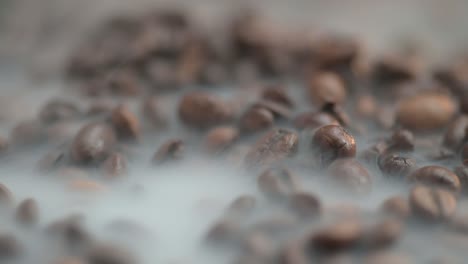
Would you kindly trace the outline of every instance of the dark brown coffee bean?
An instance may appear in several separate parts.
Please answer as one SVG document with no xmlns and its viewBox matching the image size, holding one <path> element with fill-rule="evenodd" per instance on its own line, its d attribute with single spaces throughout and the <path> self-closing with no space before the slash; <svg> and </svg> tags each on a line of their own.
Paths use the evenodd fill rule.
<svg viewBox="0 0 468 264">
<path fill-rule="evenodd" d="M 274 199 L 281 199 L 286 197 L 299 189 L 299 184 L 298 179 L 289 170 L 285 169 L 268 169 L 259 176 L 257 180 L 258 187 L 261 192 L 269 198 Z"/>
<path fill-rule="evenodd" d="M 292 131 L 279 128 L 281 129 L 273 129 L 260 138 L 255 144 L 246 156 L 245 159 L 246 164 L 250 167 L 267 165 L 278 162 L 297 153 L 298 147 L 298 134 Z"/>
<path fill-rule="evenodd" d="M 119 139 L 126 140 L 135 140 L 139 138 L 140 134 L 140 124 L 138 118 L 124 105 L 120 105 L 112 111 L 111 116 L 111 121 L 115 129 L 117 135 Z"/>
<path fill-rule="evenodd" d="M 392 135 L 388 143 L 388 147 L 392 150 L 405 151 L 413 151 L 415 146 L 414 137 L 413 133 L 411 131 L 402 129 L 397 129 Z"/>
<path fill-rule="evenodd" d="M 11 132 L 10 136 L 10 140 L 14 147 L 25 147 L 35 145 L 42 143 L 46 140 L 46 132 L 45 127 L 38 122 L 34 120 L 27 121 L 21 122 L 16 125 Z"/>
<path fill-rule="evenodd" d="M 290 205 L 293 210 L 299 215 L 306 218 L 315 217 L 319 215 L 321 211 L 321 204 L 319 199 L 314 195 L 309 193 L 303 192 L 298 192 L 290 196 Z"/>
<path fill-rule="evenodd" d="M 111 179 L 118 177 L 123 176 L 127 174 L 127 160 L 125 156 L 123 154 L 119 153 L 113 153 L 106 159 L 102 165 L 103 173 L 104 174 L 106 178 Z"/>
<path fill-rule="evenodd" d="M 344 190 L 348 190 L 354 193 L 366 193 L 370 192 L 372 185 L 372 179 L 369 173 L 366 168 L 361 165 L 357 160 L 353 159 L 338 159 L 331 164 L 328 169 L 327 173 L 331 180 Z"/>
<path fill-rule="evenodd" d="M 396 242 L 400 237 L 403 231 L 402 223 L 398 220 L 394 219 L 385 219 L 372 226 L 365 230 L 364 239 L 364 246 L 370 248 L 380 248 L 388 246 Z"/>
<path fill-rule="evenodd" d="M 248 195 L 242 195 L 232 201 L 228 208 L 229 212 L 234 214 L 247 215 L 253 212 L 256 206 L 256 201 L 255 197 Z"/>
<path fill-rule="evenodd" d="M 11 191 L 10 191 L 8 187 L 1 183 L 0 184 L 0 202 L 1 206 L 10 205 L 13 201 L 13 195 Z"/>
<path fill-rule="evenodd" d="M 404 198 L 399 196 L 396 196 L 389 198 L 384 201 L 381 206 L 381 210 L 386 213 L 396 216 L 404 218 L 408 217 L 410 214 L 410 207 L 408 201 Z"/>
<path fill-rule="evenodd" d="M 168 126 L 169 122 L 168 118 L 163 111 L 159 98 L 153 96 L 147 99 L 143 102 L 142 110 L 143 116 L 147 122 L 148 123 L 153 127 L 156 128 L 164 128 Z"/>
<path fill-rule="evenodd" d="M 249 133 L 261 131 L 266 129 L 270 127 L 274 124 L 274 117 L 273 113 L 269 110 L 265 108 L 261 107 L 251 107 L 241 116 L 240 121 L 240 129 L 245 133 Z"/>
<path fill-rule="evenodd" d="M 89 264 L 137 264 L 138 262 L 136 258 L 128 251 L 122 248 L 117 247 L 113 245 L 105 244 L 96 245 L 87 253 L 86 258 Z"/>
<path fill-rule="evenodd" d="M 208 153 L 213 154 L 219 153 L 224 151 L 234 144 L 236 140 L 237 140 L 239 136 L 239 132 L 237 128 L 228 126 L 220 126 L 222 127 L 217 127 L 210 130 L 207 134 L 204 141 L 204 148 Z"/>
<path fill-rule="evenodd" d="M 407 177 L 409 181 L 414 182 L 445 188 L 451 191 L 457 192 L 461 190 L 461 185 L 459 180 L 457 176 L 453 172 L 446 168 L 439 166 L 426 166 L 416 170 Z"/>
<path fill-rule="evenodd" d="M 356 154 L 356 144 L 353 136 L 350 135 L 343 127 L 336 125 L 328 125 L 320 128 L 314 133 L 310 147 L 314 156 L 316 163 L 322 168 L 328 167 L 334 160 L 341 158 L 353 158 Z"/>
<path fill-rule="evenodd" d="M 323 72 L 321 73 L 315 73 L 312 78 L 309 82 L 308 86 L 308 90 L 310 99 L 313 104 L 319 107 L 323 106 L 326 103 L 332 103 L 341 104 L 345 102 L 346 96 L 346 90 L 344 85 L 342 81 L 339 76 L 333 73 L 329 72 Z"/>
<path fill-rule="evenodd" d="M 180 120 L 186 125 L 196 128 L 204 129 L 231 121 L 233 117 L 233 113 L 228 104 L 216 96 L 202 92 L 192 92 L 183 96 L 179 104 L 178 113 Z"/>
<path fill-rule="evenodd" d="M 457 166 L 454 171 L 455 175 L 456 174 L 460 181 L 461 186 L 461 190 L 466 193 L 468 190 L 468 167 L 466 166 Z"/>
<path fill-rule="evenodd" d="M 18 207 L 16 213 L 16 219 L 19 223 L 27 225 L 31 225 L 36 224 L 39 220 L 39 208 L 37 203 L 35 199 L 29 198 L 24 200 L 18 205 Z"/>
<path fill-rule="evenodd" d="M 5 233 L 1 233 L 0 236 L 0 260 L 5 261 L 6 259 L 15 257 L 21 254 L 22 248 L 21 244 L 19 242 L 16 237 L 15 237 L 11 234 Z"/>
<path fill-rule="evenodd" d="M 327 125 L 339 125 L 339 122 L 331 115 L 327 113 L 321 112 L 304 112 L 295 117 L 293 123 L 296 128 L 301 130 L 307 128 L 314 129 Z"/>
<path fill-rule="evenodd" d="M 173 161 L 182 159 L 184 154 L 184 144 L 182 140 L 174 139 L 175 140 L 170 140 L 166 141 L 163 145 L 161 145 L 154 155 L 152 160 L 153 164 L 160 164 L 164 163 L 168 161 Z"/>
<path fill-rule="evenodd" d="M 440 128 L 448 124 L 454 115 L 457 109 L 456 104 L 452 98 L 444 94 L 430 93 L 422 93 L 403 99 L 400 103 L 397 110 L 397 119 L 403 126 L 411 130 L 420 131 L 430 130 Z M 439 107 L 434 108 L 435 104 Z"/>
<path fill-rule="evenodd" d="M 361 224 L 360 224 L 354 220 L 345 221 L 339 222 L 335 224 L 327 226 L 317 231 L 310 239 L 309 243 L 309 247 L 317 250 L 326 252 L 342 250 L 347 249 L 354 246 L 361 238 L 363 232 Z"/>
<path fill-rule="evenodd" d="M 445 220 L 451 217 L 455 212 L 457 205 L 457 201 L 452 193 L 441 189 L 436 189 L 428 187 L 422 186 L 415 186 L 411 191 L 409 199 L 410 205 L 413 213 L 417 216 L 432 221 Z"/>
<path fill-rule="evenodd" d="M 39 119 L 44 123 L 48 124 L 53 123 L 58 121 L 74 119 L 80 117 L 81 112 L 77 105 L 69 101 L 56 99 L 49 102 L 43 106 L 39 113 Z"/>
<path fill-rule="evenodd" d="M 416 168 L 416 163 L 414 159 L 406 157 L 399 156 L 398 154 L 385 154 L 379 158 L 379 162 L 378 164 L 380 169 L 384 176 L 394 178 L 404 178 Z"/>
<path fill-rule="evenodd" d="M 282 105 L 288 108 L 292 108 L 294 107 L 294 103 L 287 93 L 284 89 L 272 87 L 268 87 L 262 92 L 262 96 L 261 97 L 266 100 L 272 101 Z"/>
<path fill-rule="evenodd" d="M 327 113 L 331 115 L 338 121 L 341 126 L 346 127 L 352 128 L 356 128 L 356 126 L 352 126 L 350 118 L 348 115 L 341 106 L 336 104 L 337 103 L 325 103 L 321 108 L 321 112 Z"/>
<path fill-rule="evenodd" d="M 379 60 L 374 67 L 374 79 L 381 83 L 398 82 L 404 81 L 411 80 L 415 79 L 421 72 L 420 62 L 417 58 L 413 56 L 391 55 L 387 55 Z"/>
<path fill-rule="evenodd" d="M 101 162 L 107 158 L 111 151 L 115 147 L 116 141 L 116 137 L 113 129 L 108 125 L 100 123 L 92 123 L 81 128 L 72 143 L 71 150 L 71 157 L 75 162 L 83 164 L 89 164 Z"/>
<path fill-rule="evenodd" d="M 361 46 L 360 40 L 346 36 L 338 36 L 327 36 L 323 37 L 316 41 L 316 42 L 312 48 L 313 50 L 313 55 L 315 56 L 317 65 L 320 69 L 333 69 L 343 67 L 349 67 L 359 56 L 361 52 L 362 47 Z"/>
<path fill-rule="evenodd" d="M 464 115 L 462 115 L 453 120 L 448 127 L 444 136 L 443 142 L 444 146 L 455 151 L 459 149 L 465 137 L 465 132 L 468 127 L 468 116 Z"/>
</svg>

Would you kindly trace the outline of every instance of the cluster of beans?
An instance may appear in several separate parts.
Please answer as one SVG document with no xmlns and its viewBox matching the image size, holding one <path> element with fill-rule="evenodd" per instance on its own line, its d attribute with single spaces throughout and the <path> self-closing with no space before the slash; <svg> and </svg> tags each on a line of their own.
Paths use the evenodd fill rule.
<svg viewBox="0 0 468 264">
<path fill-rule="evenodd" d="M 417 50 L 404 50 L 370 58 L 361 40 L 347 35 L 299 32 L 264 19 L 254 11 L 232 19 L 221 32 L 207 32 L 185 13 L 177 10 L 157 10 L 144 15 L 112 19 L 83 42 L 71 57 L 66 71 L 70 86 L 75 88 L 75 101 L 53 98 L 39 109 L 36 119 L 21 122 L 12 129 L 10 137 L 1 138 L 0 149 L 3 159 L 18 158 L 26 151 L 45 146 L 48 151 L 38 159 L 37 168 L 40 173 L 64 182 L 71 192 L 98 192 L 111 187 L 113 182 L 133 177 L 130 168 L 142 160 L 153 169 L 181 164 L 195 155 L 229 165 L 252 178 L 258 192 L 239 196 L 231 202 L 201 240 L 210 250 L 235 253 L 235 264 L 378 263 L 463 263 L 468 245 L 468 216 L 459 205 L 465 201 L 468 185 L 468 58 L 460 57 L 445 65 L 429 65 Z M 59 243 L 63 257 L 50 264 L 127 264 L 142 263 L 137 256 L 123 247 L 99 240 L 83 226 L 80 215 L 72 215 L 45 225 L 40 224 L 40 204 L 32 197 L 17 204 L 9 187 L 1 184 L 2 217 L 13 217 L 19 226 L 28 230 L 41 230 L 51 243 Z M 457 239 L 460 254 L 431 259 L 405 252 L 399 244 L 411 232 L 434 233 L 434 239 Z M 0 261 L 18 259 L 27 249 L 13 233 L 0 233 Z M 352 203 L 353 199 L 365 199 L 380 191 L 375 182 L 398 188 L 397 195 L 387 197 L 380 206 L 371 210 Z M 330 204 L 309 188 L 311 180 L 318 181 L 329 190 L 349 198 L 350 203 Z M 141 232 L 137 222 L 124 222 L 116 226 L 135 233 Z M 156 138 L 161 142 L 148 157 L 141 150 Z M 134 193 L 146 191 L 141 185 Z"/>
</svg>

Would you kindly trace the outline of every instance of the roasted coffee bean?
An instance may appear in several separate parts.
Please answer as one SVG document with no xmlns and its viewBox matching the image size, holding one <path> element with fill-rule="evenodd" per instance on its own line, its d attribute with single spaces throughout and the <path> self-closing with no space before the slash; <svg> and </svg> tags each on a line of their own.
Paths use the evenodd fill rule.
<svg viewBox="0 0 468 264">
<path fill-rule="evenodd" d="M 288 108 L 284 106 L 281 104 L 271 101 L 266 100 L 262 100 L 253 104 L 252 107 L 257 107 L 264 108 L 270 111 L 273 115 L 275 119 L 284 119 L 288 120 L 292 118 L 292 111 Z"/>
<path fill-rule="evenodd" d="M 11 132 L 10 136 L 10 140 L 14 147 L 24 147 L 31 146 L 43 143 L 46 139 L 46 131 L 44 126 L 37 121 L 33 120 L 21 122 L 16 125 Z"/>
<path fill-rule="evenodd" d="M 186 125 L 195 128 L 204 129 L 231 121 L 233 117 L 233 113 L 228 104 L 221 99 L 211 94 L 200 92 L 192 92 L 183 96 L 179 104 L 178 111 L 179 118 Z"/>
<path fill-rule="evenodd" d="M 69 101 L 56 99 L 49 102 L 43 106 L 39 113 L 39 119 L 44 123 L 48 124 L 53 123 L 58 121 L 74 119 L 80 117 L 81 112 L 77 105 Z"/>
<path fill-rule="evenodd" d="M 92 123 L 81 128 L 72 143 L 71 150 L 71 157 L 75 162 L 83 164 L 91 164 L 100 162 L 106 159 L 111 152 L 111 150 L 115 147 L 116 141 L 116 136 L 113 129 L 108 125 L 100 123 Z"/>
<path fill-rule="evenodd" d="M 241 117 L 239 123 L 240 128 L 243 133 L 249 133 L 261 131 L 266 129 L 270 127 L 274 124 L 274 117 L 273 113 L 269 110 L 265 108 L 261 107 L 250 107 Z"/>
<path fill-rule="evenodd" d="M 163 145 L 161 145 L 154 155 L 152 160 L 153 164 L 161 164 L 170 161 L 179 160 L 183 158 L 184 152 L 184 145 L 183 141 L 178 139 L 173 139 L 175 140 L 170 140 L 166 141 Z"/>
<path fill-rule="evenodd" d="M 344 190 L 348 190 L 354 193 L 366 193 L 370 192 L 372 185 L 372 178 L 366 168 L 360 164 L 357 160 L 353 159 L 338 159 L 331 164 L 328 169 L 327 173 L 330 179 L 340 187 L 344 189 Z"/>
<path fill-rule="evenodd" d="M 457 166 L 454 171 L 460 181 L 461 189 L 462 191 L 466 193 L 468 190 L 468 167 L 466 166 Z"/>
<path fill-rule="evenodd" d="M 397 129 L 392 135 L 388 143 L 389 147 L 389 149 L 393 150 L 402 151 L 413 151 L 415 146 L 414 137 L 413 133 L 411 131 L 402 129 Z"/>
<path fill-rule="evenodd" d="M 18 207 L 16 213 L 16 219 L 19 223 L 27 225 L 31 225 L 37 223 L 39 220 L 39 208 L 37 203 L 35 199 L 29 198 L 24 200 L 18 205 Z"/>
<path fill-rule="evenodd" d="M 255 197 L 248 195 L 242 195 L 232 201 L 228 208 L 229 212 L 234 214 L 247 215 L 253 212 L 256 206 L 256 201 Z"/>
<path fill-rule="evenodd" d="M 125 156 L 123 154 L 119 153 L 113 153 L 106 159 L 102 165 L 103 173 L 105 177 L 110 179 L 126 175 L 127 173 L 127 160 Z"/>
<path fill-rule="evenodd" d="M 292 209 L 299 215 L 306 218 L 315 217 L 319 215 L 321 211 L 321 204 L 319 199 L 314 195 L 309 193 L 303 192 L 299 192 L 292 194 L 290 198 L 290 203 L 289 203 Z"/>
<path fill-rule="evenodd" d="M 11 234 L 5 233 L 1 233 L 0 236 L 0 260 L 5 261 L 10 258 L 16 257 L 16 256 L 20 255 L 21 251 L 22 251 L 22 247 L 17 238 L 15 237 Z"/>
<path fill-rule="evenodd" d="M 118 138 L 124 140 L 135 140 L 139 138 L 140 134 L 140 124 L 138 118 L 129 110 L 127 106 L 123 105 L 120 105 L 112 111 L 111 116 L 111 121 L 115 129 Z"/>
<path fill-rule="evenodd" d="M 258 140 L 246 156 L 245 159 L 247 166 L 252 167 L 272 164 L 280 161 L 297 153 L 298 147 L 298 134 L 292 131 L 279 128 L 281 129 L 273 129 L 268 132 Z"/>
<path fill-rule="evenodd" d="M 261 97 L 266 100 L 272 101 L 282 105 L 288 108 L 292 108 L 294 107 L 294 103 L 285 90 L 280 88 L 268 87 L 262 93 Z"/>
<path fill-rule="evenodd" d="M 204 149 L 209 153 L 214 154 L 219 153 L 224 151 L 235 143 L 239 136 L 239 132 L 237 128 L 228 126 L 220 126 L 222 127 L 217 127 L 210 130 L 207 134 L 204 141 Z"/>
<path fill-rule="evenodd" d="M 345 102 L 346 96 L 346 90 L 344 85 L 342 81 L 339 76 L 333 73 L 329 72 L 324 72 L 322 73 L 315 73 L 310 81 L 308 85 L 308 90 L 310 99 L 313 104 L 320 107 L 326 103 L 332 103 L 341 104 Z"/>
<path fill-rule="evenodd" d="M 320 128 L 314 133 L 310 147 L 314 156 L 315 162 L 322 168 L 328 167 L 334 160 L 342 158 L 353 158 L 356 154 L 356 145 L 354 137 L 349 134 L 343 127 L 336 125 L 328 125 Z"/>
<path fill-rule="evenodd" d="M 418 131 L 423 131 L 441 128 L 448 124 L 454 115 L 457 109 L 456 104 L 452 98 L 444 94 L 430 93 L 422 93 L 403 99 L 399 104 L 396 115 L 398 120 L 402 126 L 411 130 Z M 435 109 L 434 106 L 438 106 Z"/>
<path fill-rule="evenodd" d="M 168 118 L 165 114 L 162 108 L 159 98 L 153 96 L 147 99 L 143 102 L 142 109 L 143 116 L 147 122 L 148 123 L 153 127 L 156 128 L 164 128 L 168 126 L 169 122 Z"/>
<path fill-rule="evenodd" d="M 336 223 L 325 227 L 319 230 L 311 236 L 310 240 L 308 243 L 310 248 L 325 252 L 334 252 L 350 248 L 356 245 L 361 238 L 363 232 L 361 224 L 354 220 L 350 220 Z"/>
<path fill-rule="evenodd" d="M 370 248 L 380 248 L 388 246 L 396 242 L 399 238 L 403 232 L 403 228 L 402 224 L 399 220 L 391 219 L 385 219 L 372 226 L 365 230 L 364 239 L 364 246 Z"/>
<path fill-rule="evenodd" d="M 137 264 L 139 260 L 128 251 L 122 248 L 117 247 L 113 245 L 105 244 L 96 245 L 90 249 L 86 256 L 86 260 L 91 264 Z"/>
<path fill-rule="evenodd" d="M 312 48 L 313 50 L 313 54 L 316 58 L 317 66 L 321 69 L 333 69 L 345 67 L 350 67 L 353 62 L 358 58 L 361 52 L 362 47 L 360 40 L 348 36 L 336 35 L 328 35 L 316 40 Z"/>
<path fill-rule="evenodd" d="M 430 185 L 437 187 L 440 187 L 456 192 L 460 191 L 461 187 L 460 181 L 457 176 L 453 172 L 446 168 L 439 166 L 426 166 L 416 170 L 407 177 L 409 181 L 419 183 Z"/>
<path fill-rule="evenodd" d="M 386 213 L 396 216 L 404 218 L 408 217 L 410 214 L 410 207 L 408 201 L 404 198 L 399 196 L 396 196 L 389 198 L 384 201 L 381 206 L 381 210 Z"/>
<path fill-rule="evenodd" d="M 348 115 L 341 106 L 336 104 L 337 103 L 325 103 L 321 108 L 321 112 L 327 113 L 331 115 L 338 121 L 341 126 L 353 128 L 354 127 L 351 123 L 350 117 Z"/>
<path fill-rule="evenodd" d="M 380 169 L 384 176 L 395 178 L 404 178 L 411 172 L 416 169 L 416 163 L 414 159 L 406 157 L 403 157 L 397 154 L 385 154 L 379 158 L 379 162 L 378 164 Z"/>
<path fill-rule="evenodd" d="M 445 132 L 443 142 L 444 146 L 455 151 L 459 149 L 464 140 L 466 132 L 466 130 L 468 127 L 468 116 L 464 115 L 457 117 L 456 119 L 452 121 Z"/>
<path fill-rule="evenodd" d="M 327 113 L 319 112 L 304 112 L 295 117 L 293 121 L 294 126 L 298 129 L 303 129 L 307 128 L 314 129 L 327 125 L 339 125 L 339 122 L 331 115 Z"/>
<path fill-rule="evenodd" d="M 415 186 L 411 191 L 409 199 L 410 204 L 412 211 L 416 216 L 429 220 L 434 221 L 445 220 L 451 217 L 455 212 L 457 205 L 457 200 L 451 192 L 446 191 L 442 189 L 435 189 L 430 187 L 420 186 Z"/>
<path fill-rule="evenodd" d="M 284 198 L 298 190 L 299 186 L 299 182 L 297 178 L 289 170 L 285 169 L 269 169 L 260 174 L 257 180 L 258 187 L 261 192 L 268 197 L 272 199 Z"/>
<path fill-rule="evenodd" d="M 13 201 L 13 195 L 11 191 L 10 191 L 8 187 L 1 183 L 0 184 L 0 202 L 1 206 L 10 205 Z"/>
<path fill-rule="evenodd" d="M 374 67 L 374 79 L 381 83 L 390 83 L 406 81 L 415 79 L 421 72 L 420 61 L 416 57 L 412 56 L 405 56 L 397 54 L 393 54 L 385 56 L 378 61 Z"/>
<path fill-rule="evenodd" d="M 82 217 L 77 215 L 73 215 L 53 222 L 45 228 L 46 233 L 59 240 L 59 242 L 64 244 L 68 249 L 75 250 L 81 250 L 89 246 L 94 240 L 90 233 L 82 226 Z"/>
</svg>

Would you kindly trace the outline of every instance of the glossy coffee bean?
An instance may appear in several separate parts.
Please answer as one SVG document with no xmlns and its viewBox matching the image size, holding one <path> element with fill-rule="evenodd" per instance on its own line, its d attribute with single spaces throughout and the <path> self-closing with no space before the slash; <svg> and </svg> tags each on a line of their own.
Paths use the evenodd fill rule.
<svg viewBox="0 0 468 264">
<path fill-rule="evenodd" d="M 159 148 L 154 155 L 152 159 L 153 164 L 161 164 L 170 161 L 174 161 L 182 159 L 184 154 L 184 144 L 181 140 L 176 139 L 172 140 L 169 140 L 162 144 Z"/>
<path fill-rule="evenodd" d="M 425 220 L 436 221 L 445 220 L 451 217 L 455 212 L 457 205 L 457 201 L 454 195 L 450 192 L 446 191 L 442 189 L 437 189 L 429 187 L 421 186 L 415 186 L 411 191 L 409 199 L 410 204 L 413 214 Z"/>
<path fill-rule="evenodd" d="M 314 158 L 318 165 L 322 168 L 328 167 L 331 163 L 337 159 L 344 158 L 350 158 L 355 157 L 356 153 L 356 143 L 354 137 L 347 132 L 343 127 L 336 125 L 328 125 L 320 128 L 314 133 L 310 147 Z"/>
<path fill-rule="evenodd" d="M 344 221 L 333 224 L 325 227 L 319 230 L 313 234 L 309 242 L 309 246 L 317 250 L 326 252 L 331 251 L 333 252 L 350 248 L 356 245 L 361 238 L 363 231 L 362 226 L 357 222 L 353 220 L 348 221 Z"/>
<path fill-rule="evenodd" d="M 81 128 L 72 143 L 71 150 L 71 157 L 76 163 L 85 164 L 91 164 L 101 162 L 107 158 L 116 144 L 116 136 L 113 129 L 108 125 L 100 123 L 92 123 Z"/>
<path fill-rule="evenodd" d="M 460 191 L 461 187 L 460 181 L 457 176 L 457 175 L 448 169 L 440 166 L 425 166 L 414 171 L 409 175 L 408 175 L 407 179 L 412 182 L 421 183 L 426 184 L 431 186 L 440 187 L 456 192 Z"/>
<path fill-rule="evenodd" d="M 120 105 L 112 111 L 111 116 L 111 121 L 114 128 L 116 132 L 117 138 L 124 140 L 135 140 L 139 138 L 141 131 L 140 124 L 138 119 L 135 114 L 132 113 L 128 107 L 124 105 Z"/>
</svg>

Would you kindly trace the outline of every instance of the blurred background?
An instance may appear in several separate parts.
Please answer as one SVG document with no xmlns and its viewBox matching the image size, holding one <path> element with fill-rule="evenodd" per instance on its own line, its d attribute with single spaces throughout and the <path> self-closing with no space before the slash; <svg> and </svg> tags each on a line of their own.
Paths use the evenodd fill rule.
<svg viewBox="0 0 468 264">
<path fill-rule="evenodd" d="M 94 29 L 99 22 L 115 14 L 129 14 L 141 11 L 154 6 L 176 6 L 190 8 L 198 19 L 203 20 L 207 26 L 213 26 L 218 19 L 225 19 L 226 15 L 242 6 L 252 6 L 278 21 L 307 28 L 312 27 L 322 29 L 355 34 L 363 37 L 372 51 L 379 51 L 401 41 L 415 41 L 424 43 L 424 48 L 431 58 L 438 59 L 446 55 L 453 55 L 454 50 L 459 50 L 468 44 L 468 32 L 465 27 L 468 23 L 468 1 L 464 0 L 347 0 L 293 0 L 289 1 L 273 0 L 242 1 L 232 0 L 110 0 L 0 0 L 0 54 L 2 67 L 16 65 L 33 72 L 48 75 L 57 73 L 63 65 L 65 56 L 87 32 Z"/>
</svg>

